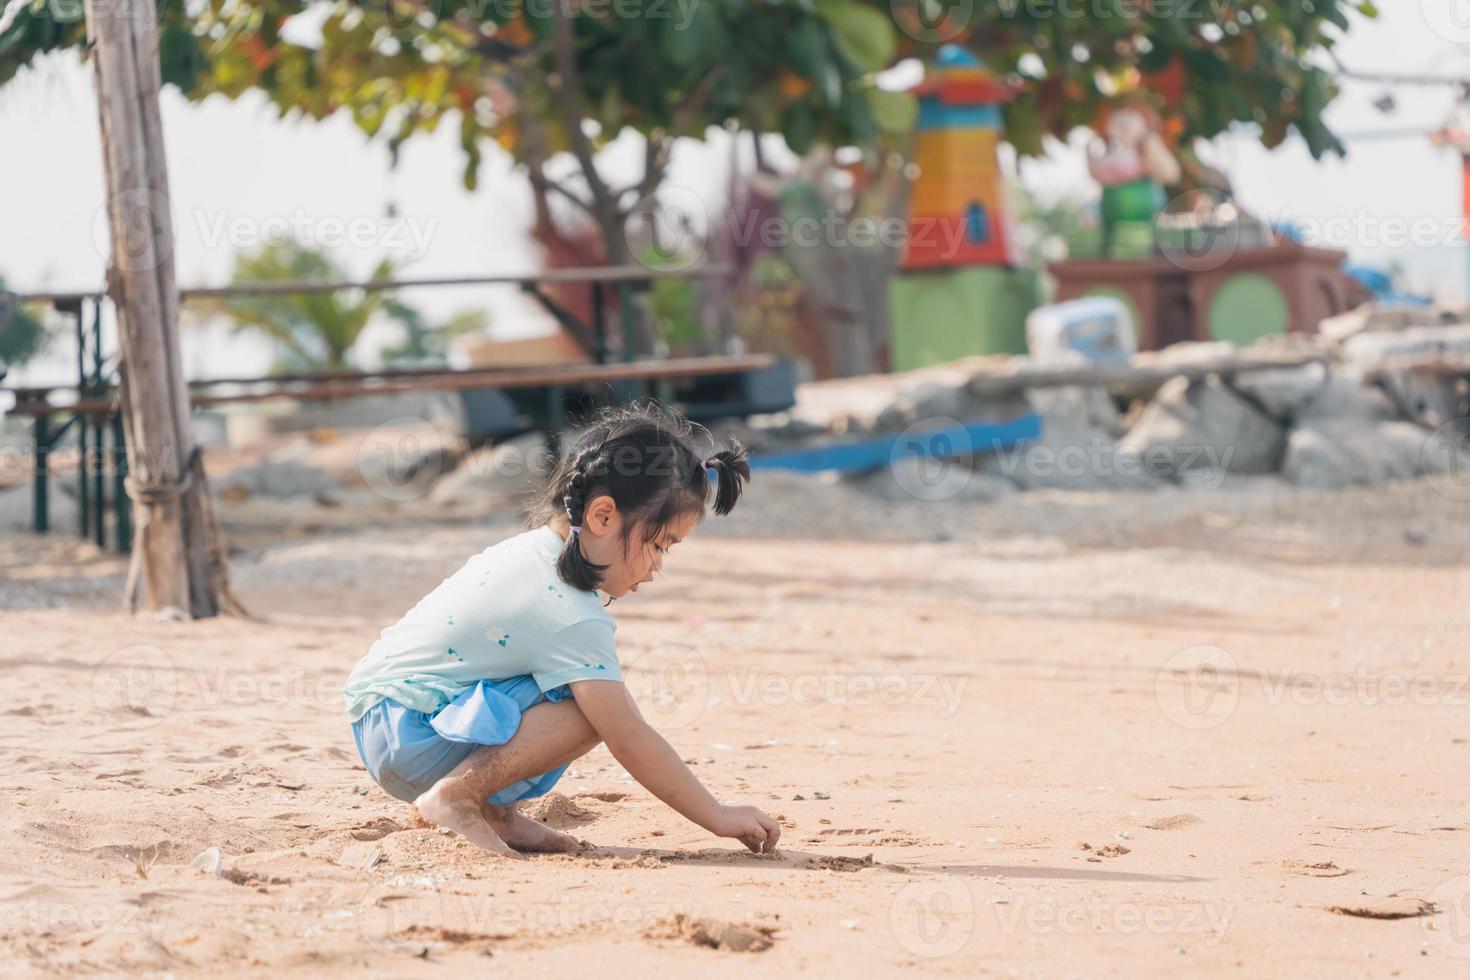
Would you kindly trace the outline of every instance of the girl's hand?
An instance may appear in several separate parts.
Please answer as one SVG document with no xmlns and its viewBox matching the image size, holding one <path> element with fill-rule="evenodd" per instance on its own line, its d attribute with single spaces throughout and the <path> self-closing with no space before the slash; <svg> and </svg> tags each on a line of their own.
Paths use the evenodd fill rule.
<svg viewBox="0 0 1470 980">
<path fill-rule="evenodd" d="M 779 823 L 755 806 L 743 805 L 739 806 L 723 806 L 716 827 L 711 829 L 718 836 L 738 839 L 754 853 L 773 853 L 781 833 Z"/>
<path fill-rule="evenodd" d="M 736 838 L 756 853 L 773 853 L 780 836 L 780 827 L 772 818 L 754 806 L 723 806 L 700 782 L 668 743 L 643 720 L 623 682 L 607 680 L 572 681 L 571 687 L 578 707 L 616 760 L 644 787 L 692 822 L 718 836 Z"/>
</svg>

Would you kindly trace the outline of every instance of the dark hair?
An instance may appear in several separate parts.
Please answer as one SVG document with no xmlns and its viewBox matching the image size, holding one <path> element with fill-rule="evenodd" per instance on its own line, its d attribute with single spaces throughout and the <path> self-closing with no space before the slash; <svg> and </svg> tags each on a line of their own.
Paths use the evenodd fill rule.
<svg viewBox="0 0 1470 980">
<path fill-rule="evenodd" d="M 679 518 L 693 512 L 703 517 L 710 493 L 709 473 L 716 474 L 714 509 L 717 515 L 730 514 L 751 474 L 747 454 L 740 442 L 731 437 L 726 448 L 702 458 L 694 444 L 696 430 L 709 439 L 709 431 L 652 402 L 604 409 L 596 415 L 573 449 L 560 461 L 531 512 L 531 526 L 542 526 L 563 513 L 573 527 L 581 525 L 587 505 L 598 496 L 610 496 L 624 519 L 624 543 L 634 526 L 640 527 L 644 543 L 654 540 Z M 558 575 L 570 586 L 589 591 L 599 586 L 607 566 L 593 563 L 583 554 L 577 534 L 570 534 L 557 562 Z"/>
</svg>

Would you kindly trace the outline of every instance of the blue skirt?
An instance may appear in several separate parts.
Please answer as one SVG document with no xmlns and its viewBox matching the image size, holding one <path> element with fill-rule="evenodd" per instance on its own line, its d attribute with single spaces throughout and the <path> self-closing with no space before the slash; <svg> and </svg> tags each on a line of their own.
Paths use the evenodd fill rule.
<svg viewBox="0 0 1470 980">
<path fill-rule="evenodd" d="M 352 727 L 358 751 L 370 775 L 383 789 L 396 798 L 412 803 L 480 745 L 503 745 L 518 731 L 522 712 L 541 702 L 558 702 L 572 696 L 566 684 L 543 693 L 530 675 L 524 675 L 496 681 L 482 680 L 456 697 L 451 703 L 431 714 L 413 710 L 389 698 L 375 704 Z M 565 772 L 566 765 L 540 775 L 514 784 L 489 797 L 491 803 L 501 806 L 547 794 Z"/>
</svg>

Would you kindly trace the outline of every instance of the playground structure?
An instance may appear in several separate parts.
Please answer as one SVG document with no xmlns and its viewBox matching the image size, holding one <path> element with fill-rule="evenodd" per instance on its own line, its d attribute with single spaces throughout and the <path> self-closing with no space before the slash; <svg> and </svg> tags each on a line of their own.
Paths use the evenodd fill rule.
<svg viewBox="0 0 1470 980">
<path fill-rule="evenodd" d="M 468 369 L 404 368 L 349 372 L 315 372 L 193 380 L 188 384 L 192 409 L 282 400 L 315 403 L 419 392 L 449 392 L 463 402 L 463 436 L 476 442 L 539 430 L 555 445 L 570 418 L 598 405 L 652 396 L 697 420 L 783 410 L 794 404 L 795 365 L 764 354 L 667 359 L 610 359 L 607 292 L 617 290 L 624 312 L 632 308 L 628 296 L 659 278 L 701 279 L 721 272 L 717 269 L 655 270 L 639 267 L 556 270 L 533 275 L 499 275 L 343 282 L 276 282 L 181 290 L 181 298 L 330 292 L 343 289 L 384 290 L 419 287 L 514 284 L 537 299 L 558 322 L 562 336 L 584 355 L 578 363 L 522 364 L 515 348 L 505 364 L 494 363 L 495 344 L 481 345 L 479 360 L 492 360 Z M 49 532 L 49 460 L 70 435 L 82 462 L 78 469 L 79 534 L 105 548 L 107 541 L 107 512 L 113 511 L 113 547 L 126 552 L 132 538 L 126 453 L 116 362 L 103 352 L 101 292 L 34 293 L 16 297 L 16 302 L 45 303 L 75 319 L 77 384 L 0 387 L 16 399 L 10 414 L 31 419 L 34 450 L 33 530 Z M 552 302 L 544 287 L 561 284 L 585 284 L 592 288 L 594 321 L 586 324 Z M 625 312 L 621 329 L 630 330 Z"/>
<path fill-rule="evenodd" d="M 1321 320 L 1344 312 L 1367 298 L 1341 267 L 1347 253 L 1285 242 L 1273 247 L 1206 254 L 1193 261 L 1180 261 L 1162 256 L 1139 259 L 1073 259 L 1048 266 L 1057 283 L 1057 302 L 1096 296 L 1116 297 L 1128 307 L 1138 331 L 1138 349 L 1151 350 L 1186 341 L 1228 341 L 1244 347 L 1266 336 L 1314 332 Z"/>
<path fill-rule="evenodd" d="M 920 104 L 914 159 L 920 171 L 913 184 L 906 250 L 891 288 L 893 317 L 892 368 L 903 371 L 973 354 L 1024 353 L 1025 317 L 1041 300 L 1037 274 L 1019 264 L 1003 176 L 997 155 L 1004 133 L 1000 107 L 1014 94 L 967 50 L 946 45 L 916 91 Z"/>
</svg>

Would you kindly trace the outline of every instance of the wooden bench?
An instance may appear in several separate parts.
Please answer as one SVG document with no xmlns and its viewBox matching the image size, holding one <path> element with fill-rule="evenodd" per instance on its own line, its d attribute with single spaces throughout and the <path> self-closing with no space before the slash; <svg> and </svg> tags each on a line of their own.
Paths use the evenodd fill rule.
<svg viewBox="0 0 1470 980">
<path fill-rule="evenodd" d="M 462 392 L 487 391 L 524 392 L 543 407 L 527 428 L 544 430 L 554 442 L 566 426 L 568 401 L 591 404 L 649 395 L 673 404 L 676 384 L 697 379 L 738 378 L 776 369 L 784 363 L 772 355 L 757 354 L 522 368 L 484 368 L 469 370 L 400 369 L 342 374 L 311 372 L 276 377 L 208 379 L 191 383 L 191 404 L 194 409 L 279 400 L 330 401 L 425 391 Z M 32 418 L 35 455 L 33 526 L 38 534 L 49 530 L 47 503 L 47 458 L 72 419 L 89 418 L 96 432 L 111 429 L 114 467 L 112 501 L 119 517 L 117 543 L 120 551 L 127 547 L 125 464 L 117 388 L 65 403 L 51 402 L 54 393 L 76 394 L 72 386 L 0 388 L 17 396 L 11 414 Z M 100 466 L 91 473 L 82 465 L 83 500 L 95 501 L 96 508 L 84 507 L 82 532 L 103 544 L 104 475 Z M 721 403 L 718 414 L 735 415 L 789 408 L 795 398 L 791 398 L 759 404 Z M 224 393 L 213 390 L 226 387 L 254 389 Z M 69 417 L 66 425 L 54 426 L 56 417 Z M 103 450 L 100 437 L 95 450 Z"/>
</svg>

